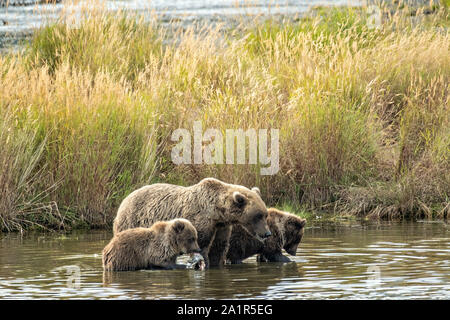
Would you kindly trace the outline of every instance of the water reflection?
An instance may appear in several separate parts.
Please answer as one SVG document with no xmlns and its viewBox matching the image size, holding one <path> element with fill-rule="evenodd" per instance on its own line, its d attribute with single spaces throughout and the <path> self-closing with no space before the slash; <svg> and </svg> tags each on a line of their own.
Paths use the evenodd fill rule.
<svg viewBox="0 0 450 320">
<path fill-rule="evenodd" d="M 103 285 L 128 292 L 139 289 L 136 295 L 142 298 L 185 298 L 192 299 L 215 298 L 223 298 L 227 296 L 231 298 L 250 298 L 260 295 L 271 286 L 275 286 L 284 279 L 300 279 L 303 275 L 302 267 L 294 263 L 269 265 L 265 264 L 246 263 L 238 266 L 226 266 L 220 269 L 212 269 L 204 271 L 187 270 L 175 270 L 170 272 L 159 270 L 149 270 L 134 272 L 104 272 L 103 277 Z"/>
<path fill-rule="evenodd" d="M 347 222 L 335 224 L 311 224 L 306 231 L 297 255 L 291 263 L 257 263 L 255 258 L 250 258 L 241 265 L 235 265 L 203 271 L 191 270 L 147 270 L 131 272 L 117 272 L 103 273 L 101 262 L 101 251 L 111 237 L 111 233 L 106 231 L 94 231 L 76 232 L 67 235 L 35 233 L 21 237 L 17 234 L 0 235 L 0 298 L 87 298 L 164 299 L 179 298 L 196 299 L 239 298 L 307 299 L 316 298 L 339 299 L 352 298 L 357 299 L 450 298 L 450 258 L 449 225 L 441 223 L 364 223 Z M 178 262 L 185 263 L 188 256 L 182 256 Z"/>
</svg>

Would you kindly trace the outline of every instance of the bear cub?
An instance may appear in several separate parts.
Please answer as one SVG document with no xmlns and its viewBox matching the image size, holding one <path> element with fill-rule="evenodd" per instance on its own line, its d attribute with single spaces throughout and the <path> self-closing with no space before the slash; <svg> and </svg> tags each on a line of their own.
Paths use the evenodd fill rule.
<svg viewBox="0 0 450 320">
<path fill-rule="evenodd" d="M 267 223 L 272 236 L 262 241 L 251 235 L 243 228 L 239 225 L 233 226 L 229 249 L 227 255 L 227 260 L 233 264 L 241 263 L 245 259 L 255 254 L 259 254 L 258 261 L 265 262 L 287 262 L 291 261 L 288 257 L 282 254 L 282 249 L 285 249 L 288 254 L 296 256 L 297 248 L 303 236 L 306 220 L 288 212 L 284 212 L 274 208 L 269 208 L 268 211 Z"/>
<path fill-rule="evenodd" d="M 180 218 L 162 222 L 157 222 L 149 228 L 144 228 L 140 227 L 123 231 L 116 234 L 102 252 L 103 267 L 105 271 L 127 271 L 152 268 L 160 268 L 171 269 L 176 267 L 176 259 L 179 255 L 188 253 L 201 252 L 197 240 L 197 232 L 193 225 L 188 220 Z"/>
</svg>

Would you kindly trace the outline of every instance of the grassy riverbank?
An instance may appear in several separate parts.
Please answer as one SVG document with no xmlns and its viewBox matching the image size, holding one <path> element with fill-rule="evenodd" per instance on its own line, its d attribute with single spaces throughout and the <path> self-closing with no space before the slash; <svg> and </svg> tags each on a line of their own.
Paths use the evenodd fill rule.
<svg viewBox="0 0 450 320">
<path fill-rule="evenodd" d="M 168 32 L 152 23 L 119 14 L 115 16 L 92 12 L 75 29 L 62 22 L 37 31 L 31 43 L 22 54 L 0 57 L 0 165 L 0 229 L 17 230 L 40 225 L 49 228 L 67 228 L 75 226 L 103 227 L 110 224 L 121 201 L 128 193 L 141 185 L 160 181 L 189 185 L 206 176 L 214 176 L 228 182 L 260 187 L 267 204 L 327 212 L 336 212 L 382 218 L 447 216 L 450 209 L 450 120 L 448 88 L 450 72 L 448 9 L 441 7 L 426 15 L 416 14 L 413 27 L 410 17 L 395 16 L 378 28 L 370 28 L 364 9 L 319 9 L 311 17 L 285 23 L 265 22 L 250 28 L 225 33 L 206 28 L 201 31 L 184 30 Z M 259 167 L 250 165 L 207 165 L 175 166 L 171 161 L 171 134 L 177 128 L 191 129 L 195 120 L 201 120 L 204 128 L 280 128 L 280 172 L 274 176 L 259 176 Z"/>
</svg>

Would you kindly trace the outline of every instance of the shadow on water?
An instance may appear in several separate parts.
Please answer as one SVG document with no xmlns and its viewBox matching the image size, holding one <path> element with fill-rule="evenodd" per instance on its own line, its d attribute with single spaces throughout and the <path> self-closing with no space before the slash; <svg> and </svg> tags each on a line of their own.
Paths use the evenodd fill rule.
<svg viewBox="0 0 450 320">
<path fill-rule="evenodd" d="M 218 269 L 212 269 L 204 271 L 186 270 L 163 271 L 149 270 L 134 272 L 105 272 L 103 276 L 103 285 L 126 291 L 132 291 L 137 288 L 141 288 L 137 294 L 140 298 L 160 298 L 164 299 L 177 298 L 199 299 L 208 298 L 218 299 L 223 298 L 252 298 L 260 295 L 271 286 L 277 285 L 284 278 L 301 278 L 303 269 L 295 263 L 269 265 L 265 264 L 247 263 L 238 266 L 228 266 Z"/>
<path fill-rule="evenodd" d="M 111 238 L 111 232 L 94 230 L 66 234 L 30 233 L 23 237 L 17 234 L 0 234 L 0 299 L 33 298 L 69 299 L 74 298 L 166 299 L 181 298 L 194 299 L 243 298 L 302 299 L 321 298 L 334 299 L 359 298 L 380 299 L 419 298 L 450 299 L 450 226 L 442 222 L 364 223 L 351 221 L 339 223 L 309 224 L 298 252 L 291 263 L 258 263 L 253 256 L 240 265 L 229 265 L 221 268 L 202 271 L 192 270 L 146 270 L 130 272 L 115 272 L 103 273 L 101 261 L 101 251 Z M 188 256 L 182 256 L 177 263 L 186 263 Z"/>
</svg>

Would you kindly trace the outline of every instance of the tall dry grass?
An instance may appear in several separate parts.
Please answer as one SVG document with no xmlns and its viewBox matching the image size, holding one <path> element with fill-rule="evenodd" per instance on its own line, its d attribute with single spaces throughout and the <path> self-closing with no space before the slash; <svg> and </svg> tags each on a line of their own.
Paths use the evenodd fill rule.
<svg viewBox="0 0 450 320">
<path fill-rule="evenodd" d="M 19 229 L 32 223 L 48 226 L 69 227 L 75 225 L 104 226 L 110 223 L 121 200 L 139 185 L 160 181 L 191 184 L 208 175 L 234 183 L 259 186 L 268 205 L 287 202 L 308 208 L 342 211 L 379 217 L 418 216 L 446 216 L 449 210 L 450 170 L 450 136 L 448 87 L 450 71 L 449 36 L 441 22 L 449 17 L 444 7 L 436 13 L 436 24 L 427 16 L 427 23 L 414 27 L 399 23 L 400 18 L 377 29 L 368 28 L 364 11 L 359 9 L 320 10 L 317 16 L 283 24 L 267 22 L 226 34 L 210 28 L 167 31 L 156 22 L 120 13 L 114 15 L 96 12 L 88 15 L 75 27 L 61 22 L 38 30 L 26 51 L 18 55 L 0 58 L 0 77 L 1 143 L 6 146 L 1 154 L 0 191 L 0 215 L 3 230 Z M 216 128 L 224 131 L 230 128 L 280 128 L 280 172 L 274 176 L 260 176 L 258 165 L 193 165 L 175 166 L 171 161 L 171 133 L 177 128 L 191 128 L 195 120 L 201 120 L 204 128 Z"/>
</svg>

